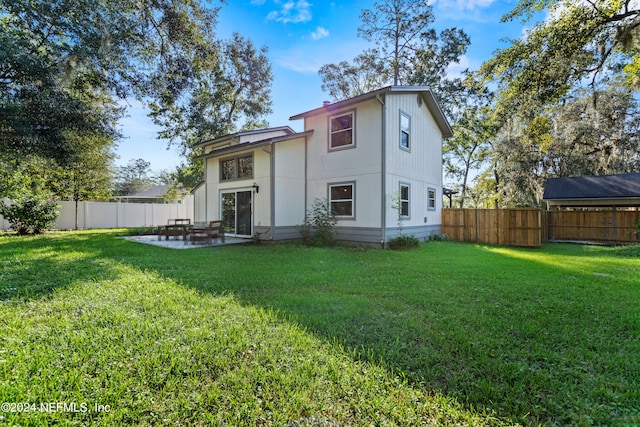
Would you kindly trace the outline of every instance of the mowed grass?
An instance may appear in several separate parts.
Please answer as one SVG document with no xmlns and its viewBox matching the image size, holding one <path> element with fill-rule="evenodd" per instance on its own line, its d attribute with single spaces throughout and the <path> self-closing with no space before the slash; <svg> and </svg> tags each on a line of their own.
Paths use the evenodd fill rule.
<svg viewBox="0 0 640 427">
<path fill-rule="evenodd" d="M 548 245 L 543 249 L 498 248 L 448 242 L 429 242 L 414 251 L 403 252 L 342 248 L 320 249 L 291 245 L 206 248 L 180 251 L 151 247 L 117 239 L 115 232 L 78 232 L 26 238 L 0 236 L 0 402 L 75 402 L 78 406 L 47 413 L 40 411 L 0 413 L 0 425 L 311 425 L 312 418 L 328 425 L 514 425 L 640 425 L 640 258 L 620 256 L 625 249 L 568 245 Z"/>
</svg>

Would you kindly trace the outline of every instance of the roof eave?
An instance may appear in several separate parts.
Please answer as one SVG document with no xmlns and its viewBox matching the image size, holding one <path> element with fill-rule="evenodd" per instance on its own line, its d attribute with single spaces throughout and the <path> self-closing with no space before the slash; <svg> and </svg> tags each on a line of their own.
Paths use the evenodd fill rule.
<svg viewBox="0 0 640 427">
<path fill-rule="evenodd" d="M 453 131 L 449 123 L 431 89 L 426 86 L 389 86 L 361 95 L 304 112 L 290 117 L 289 120 L 298 120 L 320 114 L 329 113 L 351 106 L 376 97 L 378 95 L 390 93 L 415 93 L 422 96 L 442 133 L 443 138 L 449 138 L 453 136 Z"/>
<path fill-rule="evenodd" d="M 236 139 L 242 136 L 254 134 L 259 133 L 263 133 L 281 130 L 285 131 L 289 135 L 297 133 L 288 125 L 286 126 L 282 126 L 267 128 L 257 129 L 245 131 L 240 131 L 232 134 L 228 134 L 217 138 L 207 140 L 200 143 L 194 146 L 194 148 L 201 148 L 210 145 L 222 142 L 227 140 L 231 140 Z"/>
<path fill-rule="evenodd" d="M 195 160 L 203 160 L 209 158 L 217 157 L 221 155 L 230 154 L 269 145 L 280 142 L 309 136 L 314 133 L 313 129 L 308 131 L 302 132 L 276 137 L 270 138 L 249 143 L 245 143 L 222 148 L 193 158 Z"/>
</svg>

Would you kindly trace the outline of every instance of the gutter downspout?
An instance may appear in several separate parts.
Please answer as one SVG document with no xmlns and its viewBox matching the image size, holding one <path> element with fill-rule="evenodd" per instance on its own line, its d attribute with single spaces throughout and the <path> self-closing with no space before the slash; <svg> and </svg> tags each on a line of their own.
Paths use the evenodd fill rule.
<svg viewBox="0 0 640 427">
<path fill-rule="evenodd" d="M 268 151 L 263 148 L 263 150 L 269 154 L 270 158 L 270 223 L 270 235 L 269 239 L 274 241 L 275 225 L 275 197 L 276 199 L 275 178 L 274 174 L 275 168 L 275 146 L 272 141 L 268 145 L 269 149 Z"/>
<path fill-rule="evenodd" d="M 384 249 L 387 240 L 386 219 L 386 105 L 380 94 L 376 94 L 376 98 L 380 103 L 382 107 L 381 109 L 382 113 L 381 128 L 382 126 L 381 135 L 381 234 L 380 243 L 383 249 Z"/>
<path fill-rule="evenodd" d="M 208 182 L 208 159 L 203 159 L 204 165 L 204 204 L 204 222 L 208 221 L 210 217 L 209 214 L 209 196 L 208 191 L 209 187 Z M 194 224 L 195 222 L 195 214 L 196 208 L 195 197 L 194 193 Z"/>
</svg>

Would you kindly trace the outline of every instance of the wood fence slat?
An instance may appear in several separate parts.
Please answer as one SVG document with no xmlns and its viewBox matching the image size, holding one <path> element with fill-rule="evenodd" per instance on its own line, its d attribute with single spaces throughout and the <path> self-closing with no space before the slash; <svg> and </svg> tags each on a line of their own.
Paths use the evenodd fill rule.
<svg viewBox="0 0 640 427">
<path fill-rule="evenodd" d="M 631 210 L 618 209 L 612 210 L 559 211 L 542 211 L 538 209 L 442 209 L 442 231 L 453 240 L 489 244 L 531 247 L 540 247 L 544 241 L 575 241 L 611 244 L 621 244 L 640 243 L 640 235 L 636 234 L 636 227 L 640 217 L 639 209 Z"/>
<path fill-rule="evenodd" d="M 442 231 L 453 240 L 488 244 L 533 247 L 540 247 L 542 243 L 542 220 L 543 216 L 539 209 L 443 209 Z"/>
</svg>

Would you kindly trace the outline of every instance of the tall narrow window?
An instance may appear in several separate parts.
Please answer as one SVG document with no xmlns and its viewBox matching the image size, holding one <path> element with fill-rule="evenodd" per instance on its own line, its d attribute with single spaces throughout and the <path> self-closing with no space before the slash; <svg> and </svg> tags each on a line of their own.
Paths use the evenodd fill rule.
<svg viewBox="0 0 640 427">
<path fill-rule="evenodd" d="M 354 217 L 354 183 L 346 183 L 342 184 L 329 184 L 329 197 L 331 208 L 337 217 Z"/>
<path fill-rule="evenodd" d="M 400 112 L 400 147 L 406 150 L 410 150 L 411 139 L 410 136 L 411 131 L 410 118 L 407 114 Z"/>
<path fill-rule="evenodd" d="M 400 206 L 399 204 L 400 211 L 400 216 L 404 218 L 409 218 L 410 214 L 410 187 L 408 184 L 404 184 L 400 183 Z"/>
<path fill-rule="evenodd" d="M 237 175 L 236 170 L 236 159 L 227 159 L 229 160 L 224 160 L 220 162 L 221 166 L 221 179 L 222 181 L 235 179 Z"/>
<path fill-rule="evenodd" d="M 240 157 L 237 159 L 238 165 L 238 179 L 245 178 L 253 178 L 253 158 L 252 154 L 247 156 Z"/>
<path fill-rule="evenodd" d="M 428 188 L 428 193 L 427 206 L 430 211 L 436 210 L 436 190 L 432 188 Z"/>
<path fill-rule="evenodd" d="M 354 144 L 354 113 L 352 112 L 343 115 L 330 117 L 330 149 L 335 149 L 353 146 Z"/>
</svg>

